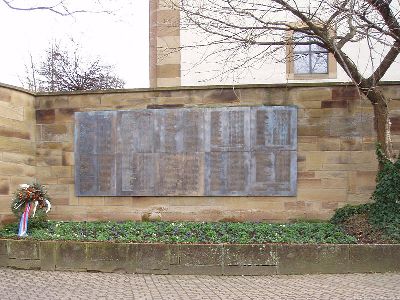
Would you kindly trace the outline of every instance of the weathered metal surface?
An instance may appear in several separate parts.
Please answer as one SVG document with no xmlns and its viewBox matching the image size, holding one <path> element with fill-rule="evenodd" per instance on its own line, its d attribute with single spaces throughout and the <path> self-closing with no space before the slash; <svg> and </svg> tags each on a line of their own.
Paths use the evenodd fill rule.
<svg viewBox="0 0 400 300">
<path fill-rule="evenodd" d="M 262 196 L 292 196 L 296 194 L 297 168 L 297 111 L 295 107 L 236 107 L 214 108 L 153 109 L 125 111 L 76 113 L 75 140 L 75 163 L 76 195 L 83 196 L 113 195 L 118 196 L 179 196 L 200 196 L 204 195 L 217 196 L 241 196 L 245 195 Z"/>
</svg>

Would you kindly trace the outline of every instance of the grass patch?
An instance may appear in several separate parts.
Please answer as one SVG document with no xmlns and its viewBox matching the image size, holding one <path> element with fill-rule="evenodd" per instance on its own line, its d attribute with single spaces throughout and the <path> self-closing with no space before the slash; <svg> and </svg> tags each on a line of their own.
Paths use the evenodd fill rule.
<svg viewBox="0 0 400 300">
<path fill-rule="evenodd" d="M 31 222 L 28 229 L 29 239 L 42 240 L 67 240 L 90 241 L 132 242 L 145 243 L 209 243 L 213 244 L 228 243 L 248 244 L 253 243 L 294 243 L 298 244 L 309 243 L 315 244 L 324 243 L 355 243 L 357 239 L 344 233 L 340 227 L 334 224 L 321 222 L 317 223 L 304 222 L 288 224 L 244 223 L 222 222 L 134 222 L 130 221 L 122 222 L 73 222 L 51 221 L 43 221 L 41 222 Z M 7 238 L 17 238 L 17 223 L 7 225 L 0 229 L 0 237 Z"/>
</svg>

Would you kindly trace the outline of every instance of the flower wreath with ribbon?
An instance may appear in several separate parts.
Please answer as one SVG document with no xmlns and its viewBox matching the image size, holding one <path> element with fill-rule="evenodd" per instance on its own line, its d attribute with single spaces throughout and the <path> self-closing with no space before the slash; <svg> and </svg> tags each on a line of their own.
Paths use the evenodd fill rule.
<svg viewBox="0 0 400 300">
<path fill-rule="evenodd" d="M 30 216 L 32 219 L 36 216 L 42 216 L 50 211 L 51 207 L 50 198 L 47 193 L 45 187 L 38 183 L 34 183 L 30 184 L 21 184 L 14 194 L 12 199 L 12 203 L 11 208 L 13 212 L 20 220 L 18 236 L 23 237 L 27 235 L 28 220 Z"/>
</svg>

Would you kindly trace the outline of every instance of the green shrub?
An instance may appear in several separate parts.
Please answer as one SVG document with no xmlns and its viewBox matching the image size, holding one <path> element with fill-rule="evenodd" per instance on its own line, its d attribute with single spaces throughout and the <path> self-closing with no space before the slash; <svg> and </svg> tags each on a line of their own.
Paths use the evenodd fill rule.
<svg viewBox="0 0 400 300">
<path fill-rule="evenodd" d="M 209 243 L 213 244 L 224 243 L 237 243 L 241 244 L 258 243 L 354 243 L 355 239 L 342 231 L 338 226 L 328 223 L 309 223 L 305 222 L 288 224 L 246 223 L 222 222 L 109 222 L 64 222 L 48 221 L 31 227 L 28 238 L 43 240 L 65 240 L 135 242 L 150 243 L 156 242 L 167 243 Z M 17 223 L 0 228 L 0 237 L 15 237 L 18 229 Z"/>
<path fill-rule="evenodd" d="M 368 215 L 371 209 L 371 204 L 361 204 L 359 205 L 347 205 L 343 207 L 336 210 L 330 221 L 331 223 L 336 224 L 341 224 L 349 218 L 355 215 L 360 214 L 367 213 Z"/>
<path fill-rule="evenodd" d="M 377 157 L 380 163 L 380 169 L 378 172 L 376 179 L 376 188 L 371 197 L 374 202 L 367 204 L 363 204 L 355 206 L 348 205 L 335 211 L 335 215 L 331 218 L 331 222 L 335 224 L 341 224 L 352 216 L 365 213 L 368 217 L 368 221 L 375 229 L 379 229 L 383 234 L 386 239 L 399 242 L 400 240 L 400 159 L 398 159 L 394 162 L 391 161 L 384 156 L 381 148 L 377 145 Z"/>
<path fill-rule="evenodd" d="M 400 209 L 400 159 L 398 159 L 394 162 L 391 161 L 384 156 L 382 151 L 378 145 L 376 153 L 380 164 L 380 169 L 377 175 L 377 183 L 376 188 L 372 196 L 372 198 L 379 207 L 381 204 L 383 209 L 390 208 Z"/>
<path fill-rule="evenodd" d="M 382 230 L 389 239 L 397 241 L 400 241 L 400 158 L 393 162 L 386 158 L 380 148 L 381 147 L 377 147 L 377 154 L 381 167 L 377 175 L 377 183 L 376 188 L 372 196 L 374 203 L 369 214 L 369 221 L 373 226 Z"/>
</svg>

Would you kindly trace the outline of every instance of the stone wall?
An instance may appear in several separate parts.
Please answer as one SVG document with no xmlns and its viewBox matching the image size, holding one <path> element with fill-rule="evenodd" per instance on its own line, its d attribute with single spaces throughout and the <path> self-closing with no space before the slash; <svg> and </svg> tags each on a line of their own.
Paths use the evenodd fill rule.
<svg viewBox="0 0 400 300">
<path fill-rule="evenodd" d="M 325 244 L 321 245 L 281 244 L 156 244 L 93 242 L 65 241 L 46 241 L 12 240 L 0 239 L 0 267 L 7 267 L 21 269 L 33 269 L 45 271 L 76 271 L 182 275 L 186 274 L 195 275 L 263 275 L 314 274 L 373 273 L 400 272 L 400 262 L 398 258 L 400 253 L 400 245 L 333 245 Z"/>
<path fill-rule="evenodd" d="M 54 206 L 50 218 L 68 220 L 84 220 L 125 219 L 138 220 L 150 218 L 160 218 L 164 220 L 213 220 L 284 221 L 296 219 L 328 219 L 335 209 L 344 205 L 367 202 L 373 189 L 377 165 L 374 153 L 375 144 L 372 108 L 369 102 L 361 100 L 356 88 L 336 84 L 327 86 L 281 85 L 261 86 L 214 87 L 167 89 L 151 89 L 121 90 L 110 92 L 47 94 L 36 95 L 36 129 L 33 128 L 34 120 L 32 104 L 33 96 L 13 90 L 1 89 L 0 98 L 5 107 L 16 107 L 12 112 L 1 115 L 0 120 L 4 130 L 0 131 L 3 150 L 0 165 L 0 173 L 5 186 L 1 200 L 1 212 L 3 220 L 8 212 L 10 193 L 18 183 L 32 179 L 35 163 L 37 180 L 48 186 Z M 80 111 L 105 110 L 124 110 L 144 108 L 189 106 L 193 107 L 234 106 L 240 105 L 298 105 L 298 185 L 296 197 L 76 197 L 74 186 L 74 113 Z M 400 85 L 387 83 L 383 87 L 387 95 L 393 99 L 390 104 L 393 111 L 392 122 L 394 149 L 400 149 Z M 36 162 L 33 154 L 36 136 Z M 10 116 L 21 119 L 14 120 Z"/>
<path fill-rule="evenodd" d="M 19 184 L 33 181 L 35 177 L 36 164 L 35 151 L 35 141 L 36 137 L 35 132 L 35 117 L 34 96 L 25 91 L 2 85 L 0 87 L 0 223 L 13 219 L 10 213 L 10 207 L 12 194 Z"/>
<path fill-rule="evenodd" d="M 178 1 L 174 0 L 149 0 L 149 67 L 150 87 L 181 86 L 181 62 L 180 39 L 180 12 L 177 8 Z"/>
</svg>

